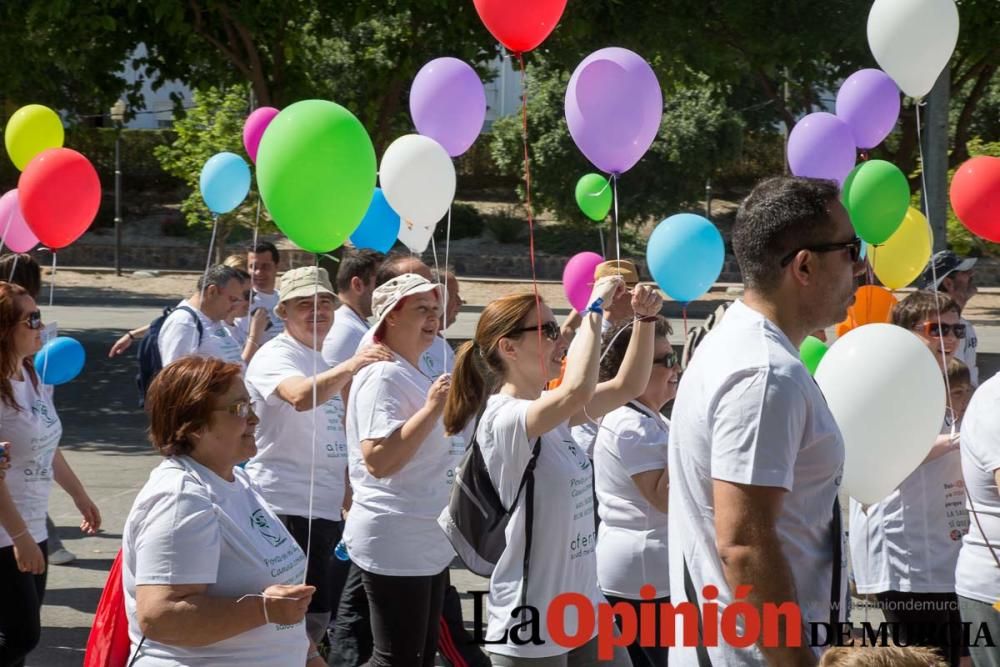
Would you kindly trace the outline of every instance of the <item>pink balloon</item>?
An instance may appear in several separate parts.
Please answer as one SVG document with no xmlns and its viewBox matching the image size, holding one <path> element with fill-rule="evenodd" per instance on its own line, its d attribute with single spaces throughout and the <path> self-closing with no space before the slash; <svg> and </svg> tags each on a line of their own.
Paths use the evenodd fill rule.
<svg viewBox="0 0 1000 667">
<path fill-rule="evenodd" d="M 17 189 L 12 189 L 0 197 L 0 236 L 4 241 L 4 245 L 15 253 L 28 252 L 40 242 L 28 226 L 24 218 L 20 208 L 18 193 Z"/>
<path fill-rule="evenodd" d="M 563 277 L 563 284 L 565 295 L 575 310 L 583 312 L 589 305 L 588 300 L 593 289 L 595 268 L 604 260 L 602 256 L 593 252 L 582 252 L 571 257 L 564 268 Z"/>
<path fill-rule="evenodd" d="M 243 142 L 248 155 L 252 162 L 256 163 L 256 159 L 258 147 L 264 132 L 270 123 L 278 114 L 279 110 L 273 107 L 260 107 L 251 113 L 245 122 L 243 132 Z"/>
</svg>

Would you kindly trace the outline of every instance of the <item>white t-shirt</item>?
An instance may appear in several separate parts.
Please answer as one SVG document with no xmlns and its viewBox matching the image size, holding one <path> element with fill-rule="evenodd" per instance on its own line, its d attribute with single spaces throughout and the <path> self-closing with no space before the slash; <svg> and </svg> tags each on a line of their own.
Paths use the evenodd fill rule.
<svg viewBox="0 0 1000 667">
<path fill-rule="evenodd" d="M 231 335 L 223 322 L 210 320 L 187 300 L 183 300 L 164 322 L 160 330 L 157 342 L 162 361 L 164 366 L 183 356 L 196 354 L 244 366 L 240 345 Z M 203 331 L 200 343 L 197 325 L 191 313 L 181 309 L 180 305 L 189 308 L 197 314 L 201 322 Z"/>
<path fill-rule="evenodd" d="M 725 319 L 709 332 L 683 375 L 672 415 L 669 442 L 669 466 L 671 473 L 668 521 L 669 529 L 670 585 L 674 604 L 685 600 L 684 574 L 686 565 L 699 597 L 705 584 L 718 586 L 720 611 L 733 600 L 716 546 L 713 479 L 758 486 L 778 487 L 786 490 L 776 527 L 793 579 L 805 629 L 809 622 L 829 622 L 834 540 L 843 540 L 843 535 L 832 533 L 833 510 L 843 472 L 844 448 L 842 436 L 820 390 L 799 359 L 798 351 L 776 325 L 738 300 L 728 310 Z M 759 665 L 765 662 L 758 648 L 741 649 L 723 643 L 707 649 L 714 665 Z M 671 664 L 698 665 L 695 648 L 671 647 Z M 847 589 L 846 558 L 839 565 L 841 573 L 840 618 L 845 618 Z"/>
<path fill-rule="evenodd" d="M 35 542 L 39 543 L 47 539 L 46 516 L 53 479 L 53 461 L 62 433 L 62 426 L 52 400 L 53 387 L 40 384 L 36 388 L 25 371 L 24 381 L 10 380 L 14 398 L 21 409 L 17 410 L 0 402 L 0 442 L 9 442 L 8 452 L 11 468 L 6 471 L 5 482 L 13 502 Z M 0 526 L 0 548 L 13 545 L 9 534 Z"/>
<path fill-rule="evenodd" d="M 963 362 L 969 368 L 971 380 L 973 387 L 978 386 L 979 382 L 979 374 L 977 364 L 977 356 L 978 338 L 974 327 L 971 322 L 962 318 L 959 322 L 966 325 L 966 337 L 958 342 L 959 344 L 954 354 L 955 358 Z"/>
<path fill-rule="evenodd" d="M 946 593 L 955 591 L 955 567 L 963 538 L 969 527 L 959 450 L 955 450 L 918 466 L 902 483 L 885 498 L 862 511 L 862 505 L 852 498 L 850 502 L 850 545 L 854 576 L 859 593 L 871 594 L 892 591 L 923 593 Z M 950 433 L 950 426 L 946 424 L 941 433 Z"/>
<path fill-rule="evenodd" d="M 293 377 L 310 378 L 329 369 L 319 352 L 308 348 L 285 332 L 259 349 L 248 366 L 245 382 L 256 412 L 260 419 L 256 434 L 257 453 L 246 465 L 246 471 L 260 487 L 262 494 L 276 514 L 309 517 L 309 496 L 314 424 L 316 429 L 312 516 L 340 522 L 346 481 L 347 449 L 343 404 L 338 394 L 319 406 L 316 415 L 313 410 L 298 411 L 278 395 L 277 388 L 280 383 Z"/>
<path fill-rule="evenodd" d="M 667 444 L 670 424 L 659 414 L 636 401 L 610 412 L 605 418 L 594 449 L 595 485 L 601 522 L 598 529 L 597 554 L 597 570 L 601 589 L 607 594 L 638 601 L 642 585 L 651 584 L 656 588 L 656 598 L 670 595 L 668 563 L 667 515 L 648 502 L 631 477 L 644 472 L 667 469 Z"/>
<path fill-rule="evenodd" d="M 305 577 L 305 555 L 242 470 L 234 469 L 235 481 L 228 482 L 187 456 L 165 459 L 152 473 L 132 506 L 123 533 L 122 569 L 126 611 L 133 651 L 143 637 L 136 614 L 136 585 L 161 585 L 208 584 L 204 595 L 235 598 L 258 593 L 275 584 L 301 584 Z M 305 662 L 309 646 L 303 622 L 293 625 L 267 624 L 205 647 L 175 647 L 145 638 L 137 665 L 156 667 L 243 667 L 248 665 L 301 667 Z"/>
<path fill-rule="evenodd" d="M 351 385 L 347 414 L 347 425 L 350 479 L 354 495 L 344 534 L 351 560 L 366 571 L 389 576 L 425 576 L 438 574 L 448 566 L 454 557 L 454 551 L 437 523 L 437 518 L 447 504 L 456 469 L 465 450 L 465 440 L 461 435 L 446 437 L 440 419 L 413 456 L 400 470 L 381 478 L 373 477 L 366 468 L 361 449 L 361 441 L 387 438 L 424 406 L 432 380 L 398 355 L 394 361 L 371 364 L 357 373 Z"/>
<path fill-rule="evenodd" d="M 271 340 L 284 331 L 284 321 L 275 313 L 274 308 L 279 304 L 280 292 L 276 290 L 269 294 L 253 291 L 252 300 L 247 316 L 236 319 L 234 324 L 238 332 L 237 338 L 245 343 L 249 335 L 249 328 L 252 315 L 258 308 L 263 308 L 268 316 L 270 324 L 266 328 L 262 336 L 261 345 Z"/>
<path fill-rule="evenodd" d="M 369 328 L 367 321 L 363 319 L 350 307 L 344 304 L 335 311 L 334 322 L 324 341 L 322 353 L 323 358 L 330 367 L 334 367 L 352 357 L 359 348 L 359 343 Z"/>
<path fill-rule="evenodd" d="M 419 369 L 423 373 L 433 379 L 446 372 L 451 372 L 454 366 L 454 353 L 450 344 L 439 334 L 437 338 L 428 349 L 421 355 Z M 355 351 L 359 351 L 373 343 L 374 337 L 374 331 L 370 328 L 362 337 Z"/>
<path fill-rule="evenodd" d="M 988 544 L 1000 555 L 1000 498 L 994 473 L 1000 466 L 1000 375 L 995 375 L 984 383 L 974 394 L 962 423 L 960 452 L 963 475 L 979 521 L 982 525 L 982 533 L 974 519 L 971 524 L 962 544 L 956 568 L 955 590 L 959 595 L 990 604 L 1000 600 L 1000 573 Z"/>
<path fill-rule="evenodd" d="M 491 644 L 486 647 L 489 652 L 525 658 L 549 657 L 568 653 L 567 649 L 552 641 L 544 620 L 549 603 L 560 593 L 581 593 L 597 605 L 605 601 L 597 580 L 596 541 L 593 491 L 593 464 L 573 440 L 567 421 L 543 436 L 534 471 L 535 489 L 532 544 L 530 558 L 530 574 L 524 603 L 539 609 L 541 645 Z M 490 397 L 477 430 L 477 438 L 491 479 L 503 504 L 511 507 L 535 442 L 527 438 L 526 415 L 531 401 L 496 393 Z M 521 604 L 525 531 L 525 504 L 522 496 L 516 505 L 505 530 L 506 546 L 490 579 L 488 603 L 489 611 L 487 639 L 496 639 L 524 619 L 520 616 L 511 619 L 511 612 Z M 578 621 L 571 610 L 566 616 L 565 629 L 569 635 L 575 634 Z"/>
</svg>

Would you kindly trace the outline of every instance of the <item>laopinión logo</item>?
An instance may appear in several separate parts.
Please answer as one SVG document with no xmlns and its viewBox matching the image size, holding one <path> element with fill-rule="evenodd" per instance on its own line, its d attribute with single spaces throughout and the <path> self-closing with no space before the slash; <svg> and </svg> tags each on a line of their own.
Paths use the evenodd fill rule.
<svg viewBox="0 0 1000 667">
<path fill-rule="evenodd" d="M 486 638 L 484 619 L 484 601 L 489 591 L 469 590 L 474 602 L 473 640 L 480 645 L 542 645 L 541 624 L 544 620 L 548 636 L 558 645 L 571 650 L 588 642 L 597 632 L 599 660 L 612 660 L 615 648 L 637 643 L 643 647 L 714 647 L 723 644 L 738 648 L 748 648 L 756 644 L 766 647 L 801 647 L 805 640 L 801 611 L 796 603 L 765 603 L 760 611 L 748 601 L 753 586 L 736 587 L 733 602 L 720 609 L 718 587 L 711 585 L 703 586 L 701 606 L 686 601 L 677 603 L 655 603 L 656 589 L 647 583 L 640 590 L 639 613 L 628 603 L 601 603 L 595 606 L 587 596 L 577 593 L 564 593 L 554 597 L 543 612 L 531 605 L 518 606 L 511 611 L 512 626 L 500 637 Z M 905 628 L 899 623 L 839 623 L 833 632 L 830 623 L 809 622 L 810 646 L 913 646 L 939 636 L 946 645 L 950 627 L 947 623 L 918 628 Z M 963 645 L 995 647 L 994 640 L 986 624 L 962 623 Z M 575 611 L 576 627 L 571 634 L 567 629 L 566 617 L 569 610 Z M 825 639 L 820 638 L 820 629 L 824 630 Z"/>
</svg>

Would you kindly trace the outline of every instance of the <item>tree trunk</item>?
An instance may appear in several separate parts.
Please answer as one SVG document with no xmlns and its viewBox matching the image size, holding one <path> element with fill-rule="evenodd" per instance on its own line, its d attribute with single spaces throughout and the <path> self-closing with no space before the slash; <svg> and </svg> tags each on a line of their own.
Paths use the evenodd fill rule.
<svg viewBox="0 0 1000 667">
<path fill-rule="evenodd" d="M 953 149 L 949 163 L 953 167 L 958 166 L 969 158 L 967 143 L 969 139 L 969 130 L 975 109 L 982 98 L 997 69 L 996 66 L 983 64 L 981 68 L 972 89 L 965 101 L 956 125 Z"/>
<path fill-rule="evenodd" d="M 947 193 L 949 108 L 950 92 L 950 70 L 946 67 L 939 77 L 927 98 L 927 105 L 922 116 L 923 124 L 922 131 L 924 164 L 922 165 L 926 188 L 921 194 L 933 235 L 933 249 L 935 253 L 947 247 L 946 227 L 948 204 Z"/>
</svg>

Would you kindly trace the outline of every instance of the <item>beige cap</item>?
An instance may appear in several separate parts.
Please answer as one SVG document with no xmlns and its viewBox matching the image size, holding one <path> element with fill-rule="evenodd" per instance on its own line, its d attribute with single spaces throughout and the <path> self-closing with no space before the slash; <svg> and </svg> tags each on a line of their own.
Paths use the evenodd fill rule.
<svg viewBox="0 0 1000 667">
<path fill-rule="evenodd" d="M 594 276 L 595 281 L 608 276 L 622 276 L 626 284 L 633 285 L 639 283 L 639 276 L 635 264 L 628 260 L 611 260 L 600 263 L 596 266 Z"/>
<path fill-rule="evenodd" d="M 327 294 L 336 297 L 329 279 L 328 272 L 323 267 L 307 266 L 293 269 L 286 272 L 282 275 L 279 292 L 280 296 L 279 304 L 291 299 L 314 296 L 316 294 Z"/>
<path fill-rule="evenodd" d="M 443 300 L 443 286 L 437 283 L 433 283 L 421 276 L 410 272 L 393 278 L 375 289 L 372 296 L 372 310 L 375 320 L 373 331 L 378 333 L 385 318 L 398 304 L 405 297 L 437 290 L 439 300 Z"/>
</svg>

